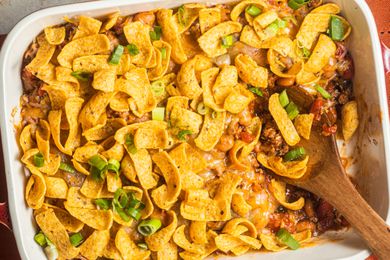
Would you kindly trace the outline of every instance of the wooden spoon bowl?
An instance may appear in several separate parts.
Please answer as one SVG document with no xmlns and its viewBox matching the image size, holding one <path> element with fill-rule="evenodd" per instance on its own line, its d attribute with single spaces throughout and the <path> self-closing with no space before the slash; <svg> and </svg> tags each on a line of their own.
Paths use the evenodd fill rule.
<svg viewBox="0 0 390 260">
<path fill-rule="evenodd" d="M 351 182 L 342 165 L 339 154 L 336 141 L 334 136 L 326 137 L 322 136 L 318 131 L 312 131 L 311 136 L 309 141 L 301 141 L 300 145 L 304 147 L 307 153 L 310 157 L 307 171 L 303 178 L 297 180 L 287 179 L 282 179 L 286 182 L 304 189 L 313 193 L 325 199 L 335 207 L 347 220 L 350 224 L 366 242 L 376 256 L 380 259 L 386 260 L 390 258 L 390 229 L 385 222 L 368 204 L 362 197 Z"/>
</svg>

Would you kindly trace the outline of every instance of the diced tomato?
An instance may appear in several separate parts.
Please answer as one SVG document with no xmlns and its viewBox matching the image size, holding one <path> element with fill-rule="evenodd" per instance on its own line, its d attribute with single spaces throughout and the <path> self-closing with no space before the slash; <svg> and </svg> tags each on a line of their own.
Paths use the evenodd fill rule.
<svg viewBox="0 0 390 260">
<path fill-rule="evenodd" d="M 321 112 L 323 104 L 323 99 L 321 98 L 317 98 L 313 103 L 310 110 L 310 113 L 314 114 L 314 120 L 319 121 L 321 120 Z"/>
<path fill-rule="evenodd" d="M 378 257 L 374 256 L 376 255 L 371 254 L 370 256 L 365 259 L 366 260 L 378 260 Z"/>
<path fill-rule="evenodd" d="M 335 124 L 331 126 L 326 125 L 328 124 L 323 124 L 322 127 L 323 130 L 322 133 L 324 136 L 329 136 L 335 134 L 337 131 L 337 125 Z"/>
<path fill-rule="evenodd" d="M 244 131 L 240 133 L 240 139 L 245 142 L 248 143 L 252 142 L 255 138 L 253 135 L 247 132 Z"/>
</svg>

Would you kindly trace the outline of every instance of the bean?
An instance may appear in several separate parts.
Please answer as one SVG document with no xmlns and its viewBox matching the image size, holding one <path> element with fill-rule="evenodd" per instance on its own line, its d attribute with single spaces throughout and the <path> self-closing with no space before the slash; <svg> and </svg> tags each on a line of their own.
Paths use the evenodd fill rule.
<svg viewBox="0 0 390 260">
<path fill-rule="evenodd" d="M 277 81 L 277 85 L 284 87 L 289 87 L 293 85 L 294 85 L 295 81 L 295 78 L 293 77 L 289 77 L 291 78 L 279 78 Z"/>
<path fill-rule="evenodd" d="M 234 137 L 233 135 L 229 135 L 225 134 L 221 136 L 220 140 L 216 146 L 216 148 L 220 151 L 225 152 L 229 150 L 233 147 L 234 143 Z"/>
<path fill-rule="evenodd" d="M 153 12 L 143 12 L 135 15 L 134 20 L 135 21 L 140 21 L 146 25 L 153 26 L 153 25 L 155 21 L 155 16 Z"/>
</svg>

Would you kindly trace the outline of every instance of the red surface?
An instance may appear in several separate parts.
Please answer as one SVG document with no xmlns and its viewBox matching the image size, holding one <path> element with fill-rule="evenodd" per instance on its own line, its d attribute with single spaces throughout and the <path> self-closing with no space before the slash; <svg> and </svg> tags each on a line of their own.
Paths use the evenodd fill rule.
<svg viewBox="0 0 390 260">
<path fill-rule="evenodd" d="M 378 29 L 378 33 L 381 39 L 386 46 L 390 47 L 390 0 L 366 0 L 375 16 L 376 21 Z M 0 259 L 15 260 L 20 259 L 13 234 L 4 226 L 0 225 Z M 1 140 L 0 143 L 0 202 L 7 201 L 7 193 L 5 175 L 3 158 L 3 154 L 1 148 Z M 387 88 L 387 95 L 390 104 L 390 73 L 388 73 L 386 78 Z M 5 36 L 0 36 L 0 47 Z"/>
</svg>

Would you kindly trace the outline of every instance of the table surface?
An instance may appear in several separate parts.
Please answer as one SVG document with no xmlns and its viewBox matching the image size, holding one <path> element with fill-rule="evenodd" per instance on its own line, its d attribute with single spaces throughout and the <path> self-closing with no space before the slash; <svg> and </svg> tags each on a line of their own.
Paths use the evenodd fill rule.
<svg viewBox="0 0 390 260">
<path fill-rule="evenodd" d="M 366 0 L 375 16 L 376 21 L 378 29 L 378 33 L 382 41 L 386 46 L 390 46 L 390 0 Z M 20 259 L 12 232 L 5 228 L 4 226 L 0 225 L 0 259 L 4 259 L 15 260 Z M 1 148 L 1 142 L 0 145 L 0 202 L 7 201 L 7 193 L 2 149 Z M 386 79 L 387 87 L 387 96 L 390 103 L 390 75 L 387 75 Z M 4 39 L 6 35 L 0 35 L 0 47 Z"/>
</svg>

